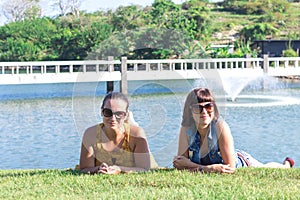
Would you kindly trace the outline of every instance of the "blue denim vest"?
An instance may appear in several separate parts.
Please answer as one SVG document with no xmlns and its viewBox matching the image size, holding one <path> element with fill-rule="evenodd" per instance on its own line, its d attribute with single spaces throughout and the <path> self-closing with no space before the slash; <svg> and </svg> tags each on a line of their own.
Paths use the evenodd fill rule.
<svg viewBox="0 0 300 200">
<path fill-rule="evenodd" d="M 207 154 L 203 157 L 201 159 L 200 150 L 200 135 L 198 132 L 196 126 L 192 127 L 186 131 L 187 136 L 188 134 L 189 152 L 190 160 L 195 163 L 205 165 L 215 164 L 219 164 L 223 163 L 222 157 L 221 157 L 218 145 L 218 139 L 216 129 L 216 123 L 222 119 L 218 119 L 211 122 L 210 129 L 207 137 L 208 145 L 208 150 Z"/>
<path fill-rule="evenodd" d="M 188 136 L 189 152 L 190 160 L 195 163 L 204 165 L 219 164 L 223 164 L 223 160 L 220 154 L 219 148 L 218 145 L 218 138 L 216 128 L 216 123 L 224 119 L 220 118 L 211 122 L 210 129 L 207 137 L 208 145 L 208 152 L 204 157 L 200 158 L 201 157 L 200 152 L 200 135 L 198 132 L 196 126 L 192 127 L 185 132 Z M 242 167 L 246 167 L 246 164 L 244 160 L 240 158 L 237 154 L 235 154 L 236 158 L 235 159 L 235 167 L 237 168 Z M 239 150 L 235 150 L 236 153 Z"/>
</svg>

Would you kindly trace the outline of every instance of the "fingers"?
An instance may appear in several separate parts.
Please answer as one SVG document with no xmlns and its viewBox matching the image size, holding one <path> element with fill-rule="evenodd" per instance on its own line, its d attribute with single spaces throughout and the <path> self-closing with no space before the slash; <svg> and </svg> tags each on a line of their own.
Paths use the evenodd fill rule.
<svg viewBox="0 0 300 200">
<path fill-rule="evenodd" d="M 182 160 L 186 158 L 187 157 L 181 156 L 176 156 L 173 158 L 173 162 L 176 161 Z"/>
<path fill-rule="evenodd" d="M 108 164 L 104 163 L 103 163 L 99 166 L 102 168 L 107 168 L 108 166 Z"/>
<path fill-rule="evenodd" d="M 228 165 L 221 165 L 221 169 L 220 172 L 223 173 L 234 173 L 235 172 L 235 168 L 231 167 L 230 167 L 229 163 Z"/>
<path fill-rule="evenodd" d="M 98 173 L 103 174 L 117 174 L 121 173 L 121 171 L 120 167 L 115 165 L 113 166 L 109 166 L 105 163 L 102 163 L 99 167 Z"/>
<path fill-rule="evenodd" d="M 107 172 L 108 165 L 105 163 L 100 163 L 102 164 L 98 167 L 98 171 L 96 172 L 100 173 L 104 173 Z"/>
</svg>

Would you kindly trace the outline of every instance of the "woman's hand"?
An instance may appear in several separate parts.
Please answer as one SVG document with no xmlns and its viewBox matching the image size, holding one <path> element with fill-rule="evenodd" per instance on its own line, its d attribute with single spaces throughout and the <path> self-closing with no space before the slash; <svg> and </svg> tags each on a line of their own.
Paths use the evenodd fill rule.
<svg viewBox="0 0 300 200">
<path fill-rule="evenodd" d="M 121 173 L 121 171 L 120 167 L 115 165 L 111 166 L 109 166 L 105 163 L 103 163 L 99 166 L 98 173 L 103 174 L 117 174 Z"/>
<path fill-rule="evenodd" d="M 222 173 L 233 173 L 235 172 L 235 168 L 229 166 L 231 165 L 227 164 L 229 165 L 221 164 L 212 164 L 214 165 L 209 165 L 204 167 L 203 170 L 205 172 L 209 172 L 209 173 L 213 172 Z"/>
<path fill-rule="evenodd" d="M 199 167 L 200 166 L 195 163 L 194 163 L 184 156 L 175 156 L 173 160 L 173 166 L 178 169 L 180 170 L 185 169 L 190 169 Z"/>
<path fill-rule="evenodd" d="M 185 169 L 187 169 L 191 171 L 194 171 L 199 168 L 199 165 L 195 163 L 194 163 L 187 158 L 183 156 L 175 156 L 173 160 L 173 166 L 178 169 L 180 170 Z M 229 163 L 228 165 L 222 164 L 211 164 L 213 165 L 208 165 L 203 167 L 203 172 L 214 173 L 234 173 L 236 168 L 230 167 Z"/>
</svg>

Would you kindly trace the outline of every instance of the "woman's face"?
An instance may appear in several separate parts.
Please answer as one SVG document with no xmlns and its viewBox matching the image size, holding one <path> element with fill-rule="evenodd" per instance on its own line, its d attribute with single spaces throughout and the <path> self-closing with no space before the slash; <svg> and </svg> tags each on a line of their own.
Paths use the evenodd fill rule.
<svg viewBox="0 0 300 200">
<path fill-rule="evenodd" d="M 128 104 L 124 101 L 120 99 L 110 99 L 106 101 L 102 110 L 102 114 L 103 120 L 104 125 L 113 129 L 120 129 L 123 125 L 125 118 L 126 120 L 127 114 L 127 110 L 126 112 L 127 105 Z"/>
<path fill-rule="evenodd" d="M 214 103 L 210 102 L 201 102 L 203 103 L 199 103 L 191 105 L 190 107 L 193 117 L 194 120 L 197 127 L 201 127 L 204 128 L 210 124 L 214 117 Z"/>
</svg>

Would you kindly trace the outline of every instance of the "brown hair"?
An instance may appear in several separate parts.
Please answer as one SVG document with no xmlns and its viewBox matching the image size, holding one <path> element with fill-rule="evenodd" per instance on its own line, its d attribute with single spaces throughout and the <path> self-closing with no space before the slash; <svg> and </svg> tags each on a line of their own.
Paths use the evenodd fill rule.
<svg viewBox="0 0 300 200">
<path fill-rule="evenodd" d="M 101 109 L 103 109 L 105 104 L 107 100 L 114 99 L 118 99 L 122 100 L 127 103 L 126 109 L 126 113 L 128 111 L 129 103 L 129 101 L 127 97 L 123 94 L 119 92 L 110 92 L 104 97 L 101 107 Z"/>
<path fill-rule="evenodd" d="M 216 119 L 220 116 L 219 115 L 218 109 L 215 102 L 215 99 L 212 94 L 210 90 L 206 88 L 204 88 L 198 87 L 200 88 L 196 88 L 189 92 L 189 93 L 187 96 L 185 101 L 183 113 L 181 125 L 184 126 L 189 127 L 193 125 L 194 125 L 194 121 L 190 107 L 193 103 L 194 104 L 205 102 L 210 102 L 214 103 L 214 119 Z"/>
</svg>

